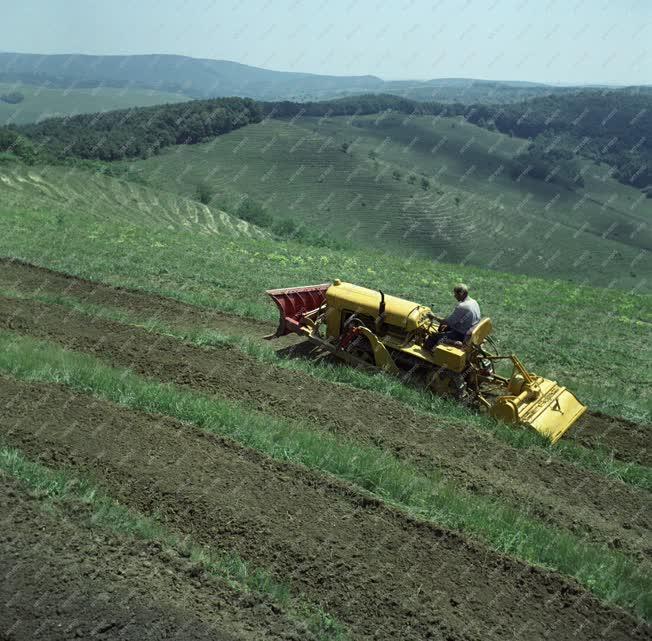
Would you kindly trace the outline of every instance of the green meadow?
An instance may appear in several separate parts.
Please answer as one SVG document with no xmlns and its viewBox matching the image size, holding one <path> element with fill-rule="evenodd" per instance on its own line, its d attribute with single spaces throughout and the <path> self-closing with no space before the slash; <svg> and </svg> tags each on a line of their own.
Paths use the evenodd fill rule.
<svg viewBox="0 0 652 641">
<path fill-rule="evenodd" d="M 21 124 L 36 122 L 48 118 L 75 115 L 81 113 L 92 113 L 138 106 L 151 106 L 160 104 L 181 102 L 187 100 L 187 96 L 152 89 L 134 88 L 125 89 L 110 87 L 86 88 L 63 88 L 43 86 L 15 83 L 0 83 L 0 94 L 15 92 L 23 94 L 24 100 L 14 105 L 0 101 L 0 125 Z"/>
<path fill-rule="evenodd" d="M 437 261 L 414 255 L 357 249 L 334 250 L 286 240 L 234 234 L 232 229 L 224 228 L 221 233 L 203 234 L 181 225 L 176 228 L 165 218 L 143 221 L 143 210 L 126 203 L 119 218 L 105 203 L 106 188 L 133 190 L 133 184 L 105 176 L 86 180 L 86 202 L 96 202 L 95 209 L 80 206 L 71 208 L 66 200 L 42 194 L 39 179 L 50 177 L 49 169 L 30 168 L 33 178 L 20 183 L 23 193 L 8 199 L 12 187 L 0 181 L 0 255 L 14 256 L 39 264 L 90 278 L 165 294 L 191 303 L 272 322 L 277 312 L 264 293 L 265 289 L 316 283 L 339 278 L 376 288 L 431 306 L 440 313 L 452 307 L 451 285 L 457 281 L 465 281 L 495 326 L 495 337 L 503 351 L 513 351 L 536 373 L 557 380 L 574 391 L 581 400 L 595 409 L 641 421 L 650 420 L 649 370 L 652 329 L 652 296 L 611 289 L 601 289 L 557 279 L 541 279 Z M 28 199 L 25 191 L 41 194 Z"/>
<path fill-rule="evenodd" d="M 510 173 L 515 154 L 526 150 L 529 141 L 486 130 L 456 118 L 378 114 L 364 117 L 299 118 L 291 121 L 267 120 L 229 133 L 202 144 L 169 148 L 146 160 L 117 163 L 129 176 L 145 181 L 158 189 L 193 196 L 199 184 L 207 184 L 214 204 L 232 213 L 245 198 L 255 201 L 275 217 L 292 218 L 316 233 L 409 258 L 415 256 L 572 282 L 649 292 L 652 263 L 648 252 L 652 239 L 648 221 L 652 213 L 652 202 L 637 190 L 614 181 L 605 168 L 587 160 L 582 160 L 583 188 L 572 189 L 526 176 L 515 180 Z"/>
</svg>

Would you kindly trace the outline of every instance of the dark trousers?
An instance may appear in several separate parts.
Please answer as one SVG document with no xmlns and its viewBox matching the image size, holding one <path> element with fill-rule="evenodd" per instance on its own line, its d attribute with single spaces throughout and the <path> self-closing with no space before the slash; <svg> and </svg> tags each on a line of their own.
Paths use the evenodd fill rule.
<svg viewBox="0 0 652 641">
<path fill-rule="evenodd" d="M 445 339 L 449 342 L 458 341 L 463 341 L 465 337 L 464 334 L 456 330 L 447 330 L 446 332 L 438 333 L 430 337 L 426 340 L 425 345 L 426 349 L 432 350 L 438 344 Z"/>
</svg>

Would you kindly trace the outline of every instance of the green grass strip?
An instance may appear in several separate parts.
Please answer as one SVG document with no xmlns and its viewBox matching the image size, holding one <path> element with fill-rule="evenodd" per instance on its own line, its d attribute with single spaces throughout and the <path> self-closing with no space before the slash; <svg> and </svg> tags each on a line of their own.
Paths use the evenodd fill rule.
<svg viewBox="0 0 652 641">
<path fill-rule="evenodd" d="M 372 374 L 351 367 L 297 358 L 284 358 L 268 343 L 245 336 L 233 336 L 201 328 L 175 328 L 158 319 L 144 319 L 124 310 L 88 303 L 73 297 L 44 293 L 24 293 L 0 288 L 0 296 L 60 305 L 83 314 L 142 328 L 150 332 L 173 337 L 200 346 L 235 347 L 256 360 L 292 371 L 300 372 L 330 383 L 344 384 L 359 389 L 382 394 L 445 423 L 433 429 L 460 429 L 449 421 L 462 422 L 467 426 L 490 432 L 512 448 L 537 450 L 545 457 L 554 456 L 606 477 L 619 480 L 652 492 L 652 469 L 642 465 L 615 460 L 610 452 L 602 448 L 589 449 L 563 439 L 554 445 L 534 431 L 511 426 L 476 413 L 458 403 L 405 384 L 397 378 L 380 373 Z"/>
<path fill-rule="evenodd" d="M 187 537 L 181 538 L 167 529 L 154 519 L 121 505 L 87 480 L 78 478 L 72 471 L 66 469 L 54 470 L 26 458 L 20 450 L 0 444 L 0 470 L 16 479 L 25 486 L 52 500 L 65 504 L 82 504 L 89 509 L 92 524 L 123 534 L 147 541 L 155 541 L 191 560 L 208 573 L 222 580 L 233 589 L 243 592 L 254 592 L 271 599 L 285 611 L 289 619 L 304 625 L 319 639 L 326 641 L 344 641 L 348 638 L 342 625 L 320 608 L 292 595 L 288 586 L 275 580 L 267 570 L 253 567 L 236 554 L 219 552 L 209 547 L 197 544 Z"/>
<path fill-rule="evenodd" d="M 627 555 L 583 540 L 564 530 L 547 526 L 496 500 L 464 492 L 443 481 L 436 473 L 426 474 L 377 448 L 355 445 L 343 439 L 249 410 L 239 404 L 143 378 L 126 369 L 113 368 L 90 356 L 71 352 L 52 344 L 2 330 L 0 334 L 0 371 L 23 380 L 62 383 L 77 391 L 96 395 L 136 410 L 167 415 L 194 424 L 203 430 L 228 437 L 279 460 L 288 461 L 336 476 L 374 494 L 386 502 L 437 524 L 476 535 L 498 551 L 512 555 L 529 563 L 543 566 L 573 577 L 602 599 L 627 607 L 647 619 L 652 619 L 652 578 Z"/>
<path fill-rule="evenodd" d="M 601 475 L 652 491 L 652 468 L 634 463 L 615 460 L 610 452 L 603 448 L 589 449 L 569 441 L 559 441 L 554 445 L 547 439 L 532 430 L 509 425 L 474 412 L 456 402 L 405 384 L 395 377 L 380 373 L 372 374 L 339 364 L 317 363 L 304 359 L 283 358 L 271 347 L 248 337 L 221 336 L 217 333 L 204 330 L 177 331 L 171 330 L 169 334 L 198 345 L 232 346 L 261 361 L 286 369 L 305 373 L 327 382 L 348 385 L 355 388 L 378 393 L 398 401 L 409 407 L 437 419 L 439 424 L 432 429 L 457 430 L 460 423 L 480 430 L 489 431 L 501 441 L 514 448 L 539 451 L 546 457 L 554 456 Z"/>
</svg>

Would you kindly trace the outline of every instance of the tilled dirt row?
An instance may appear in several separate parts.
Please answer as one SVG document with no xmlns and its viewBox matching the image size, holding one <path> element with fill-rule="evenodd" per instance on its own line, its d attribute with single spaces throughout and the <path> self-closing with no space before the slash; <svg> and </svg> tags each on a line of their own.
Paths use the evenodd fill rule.
<svg viewBox="0 0 652 641">
<path fill-rule="evenodd" d="M 70 296 L 93 304 L 116 308 L 121 308 L 148 319 L 159 319 L 175 327 L 204 327 L 231 334 L 236 333 L 242 335 L 263 336 L 272 332 L 274 328 L 271 324 L 226 314 L 212 310 L 198 307 L 158 295 L 125 288 L 118 288 L 10 259 L 0 258 L 0 287 L 8 288 L 27 293 L 41 291 L 46 293 Z"/>
<path fill-rule="evenodd" d="M 605 606 L 570 580 L 499 555 L 456 534 L 414 520 L 342 485 L 295 466 L 282 464 L 170 419 L 137 413 L 51 385 L 24 384 L 4 379 L 0 380 L 0 420 L 8 440 L 31 456 L 49 465 L 70 466 L 88 474 L 120 501 L 146 513 L 156 513 L 169 527 L 192 536 L 198 542 L 233 551 L 259 566 L 269 568 L 346 623 L 356 639 L 561 639 L 606 639 L 610 641 L 650 639 L 652 630 L 618 608 Z"/>
<path fill-rule="evenodd" d="M 237 641 L 266 639 L 291 640 L 310 638 L 300 626 L 285 619 L 274 605 L 253 594 L 240 594 L 203 572 L 195 563 L 157 545 L 116 535 L 89 525 L 86 509 L 46 509 L 43 500 L 0 472 L 0 510 L 3 526 L 0 530 L 0 552 L 2 579 L 0 583 L 0 638 L 7 641 L 91 639 L 116 640 Z M 7 401 L 7 392 L 17 390 L 3 386 L 3 401 Z M 5 413 L 3 420 L 5 426 L 12 426 Z"/>
<path fill-rule="evenodd" d="M 200 326 L 207 327 L 230 334 L 261 336 L 271 333 L 275 328 L 273 324 L 260 322 L 193 306 L 167 298 L 140 291 L 117 288 L 13 260 L 0 258 L 0 286 L 11 287 L 20 291 L 30 292 L 42 289 L 48 292 L 71 295 L 96 304 L 122 308 L 147 317 L 161 319 L 176 327 Z M 615 457 L 627 462 L 634 462 L 646 465 L 652 465 L 652 457 L 649 446 L 651 430 L 650 425 L 640 425 L 624 419 L 607 416 L 597 412 L 587 412 L 564 437 L 588 447 L 603 446 L 613 451 Z"/>
<path fill-rule="evenodd" d="M 499 497 L 530 511 L 544 521 L 576 531 L 591 540 L 624 549 L 642 558 L 650 557 L 650 493 L 603 477 L 558 460 L 546 460 L 540 453 L 511 448 L 491 435 L 464 428 L 439 426 L 430 418 L 409 410 L 405 405 L 377 394 L 326 383 L 291 371 L 263 364 L 234 349 L 203 349 L 143 330 L 73 312 L 60 306 L 0 298 L 0 327 L 56 342 L 69 348 L 93 354 L 114 365 L 130 367 L 140 374 L 244 403 L 258 410 L 286 418 L 307 422 L 317 429 L 332 431 L 387 450 L 426 469 L 439 468 L 446 477 L 473 492 Z"/>
<path fill-rule="evenodd" d="M 622 460 L 648 466 L 652 465 L 652 450 L 650 446 L 652 439 L 652 426 L 639 424 L 622 418 L 615 418 L 599 412 L 589 412 L 574 426 L 569 431 L 565 437 L 589 448 L 600 446 L 614 452 L 614 456 Z"/>
</svg>

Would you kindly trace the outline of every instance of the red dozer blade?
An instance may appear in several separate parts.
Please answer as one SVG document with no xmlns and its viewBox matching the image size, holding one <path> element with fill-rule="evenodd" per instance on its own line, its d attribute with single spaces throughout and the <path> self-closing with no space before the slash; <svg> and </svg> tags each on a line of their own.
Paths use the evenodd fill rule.
<svg viewBox="0 0 652 641">
<path fill-rule="evenodd" d="M 332 283 L 324 283 L 318 285 L 270 290 L 266 291 L 278 307 L 280 313 L 279 324 L 275 333 L 264 338 L 270 339 L 292 333 L 301 333 L 301 321 L 304 315 L 321 307 L 325 302 L 325 293 Z"/>
</svg>

